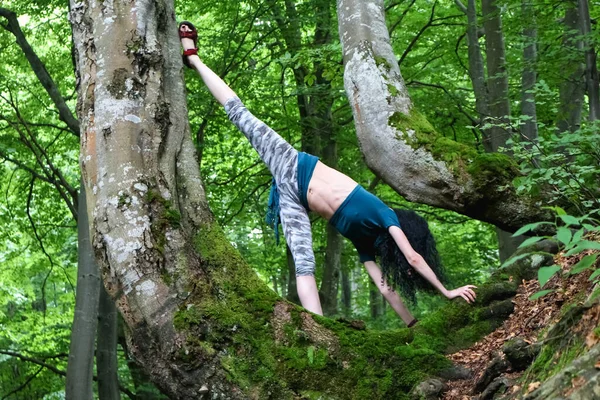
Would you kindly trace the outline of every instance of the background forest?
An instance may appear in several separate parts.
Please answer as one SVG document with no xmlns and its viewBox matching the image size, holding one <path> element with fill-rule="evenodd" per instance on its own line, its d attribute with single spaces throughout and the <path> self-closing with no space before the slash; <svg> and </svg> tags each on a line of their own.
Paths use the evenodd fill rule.
<svg viewBox="0 0 600 400">
<path fill-rule="evenodd" d="M 442 136 L 484 152 L 504 152 L 513 158 L 521 173 L 512 183 L 520 195 L 546 193 L 545 206 L 560 206 L 573 216 L 593 215 L 599 211 L 600 142 L 597 121 L 600 115 L 595 48 L 599 47 L 596 25 L 600 4 L 594 1 L 501 0 L 497 1 L 405 0 L 385 2 L 386 20 L 394 50 L 413 104 Z M 71 331 L 75 308 L 78 254 L 77 246 L 78 190 L 80 184 L 78 121 L 65 117 L 75 113 L 77 82 L 74 72 L 69 6 L 64 0 L 3 0 L 0 6 L 0 312 L 0 399 L 63 399 Z M 177 20 L 190 20 L 199 28 L 199 56 L 233 88 L 251 111 L 292 143 L 348 175 L 392 206 L 415 209 L 428 220 L 452 286 L 483 283 L 517 247 L 492 225 L 450 211 L 410 202 L 399 196 L 366 166 L 356 137 L 351 108 L 344 91 L 342 53 L 333 0 L 278 1 L 207 1 L 176 2 Z M 185 69 L 189 120 L 211 209 L 228 238 L 257 273 L 276 293 L 295 302 L 294 268 L 283 241 L 278 246 L 264 219 L 271 176 L 241 134 L 235 129 L 196 75 Z M 350 242 L 338 237 L 322 220 L 314 219 L 313 232 L 318 282 L 326 316 L 364 320 L 369 328 L 387 330 L 404 326 L 367 277 Z M 130 361 L 121 329 L 117 331 L 118 376 L 122 394 L 131 398 L 162 398 L 144 373 Z M 412 310 L 421 320 L 445 303 L 446 299 L 421 292 Z M 105 327 L 101 310 L 97 336 L 102 338 Z M 451 153 L 457 150 L 449 146 L 437 151 Z"/>
</svg>

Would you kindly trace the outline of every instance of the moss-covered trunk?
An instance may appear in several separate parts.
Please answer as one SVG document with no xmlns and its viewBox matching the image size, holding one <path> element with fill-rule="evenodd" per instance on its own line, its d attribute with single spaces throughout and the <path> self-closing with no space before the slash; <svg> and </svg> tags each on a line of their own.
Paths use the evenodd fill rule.
<svg viewBox="0 0 600 400">
<path fill-rule="evenodd" d="M 448 209 L 494 224 L 510 232 L 528 222 L 548 218 L 535 200 L 517 196 L 510 182 L 519 173 L 513 160 L 501 154 L 481 154 L 470 148 L 439 135 L 421 114 L 413 107 L 404 84 L 395 55 L 390 44 L 386 25 L 383 0 L 338 0 L 339 31 L 342 44 L 345 69 L 344 76 L 345 90 L 352 107 L 360 146 L 369 167 L 394 189 L 408 200 Z"/>
</svg>

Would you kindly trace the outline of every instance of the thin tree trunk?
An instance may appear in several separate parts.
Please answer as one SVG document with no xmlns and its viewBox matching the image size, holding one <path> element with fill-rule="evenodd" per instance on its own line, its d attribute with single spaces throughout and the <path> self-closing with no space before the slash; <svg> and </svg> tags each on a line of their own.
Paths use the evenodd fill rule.
<svg viewBox="0 0 600 400">
<path fill-rule="evenodd" d="M 93 399 L 93 368 L 96 332 L 101 282 L 98 269 L 94 259 L 89 233 L 89 223 L 86 206 L 86 187 L 81 184 L 78 202 L 78 275 L 76 290 L 76 300 L 67 370 L 65 394 L 67 399 L 80 400 Z"/>
<path fill-rule="evenodd" d="M 490 114 L 489 107 L 488 91 L 485 76 L 484 64 L 481 49 L 479 43 L 478 24 L 476 0 L 468 0 L 466 11 L 467 19 L 468 23 L 467 28 L 468 58 L 469 62 L 469 73 L 474 90 L 477 115 L 483 126 Z"/>
<path fill-rule="evenodd" d="M 497 6 L 496 0 L 482 0 L 482 10 L 484 21 L 486 48 L 488 103 L 492 127 L 484 131 L 484 147 L 487 152 L 498 152 L 500 148 L 505 146 L 512 133 L 509 127 L 510 105 L 508 94 L 508 73 L 506 69 L 505 48 L 500 11 Z M 509 258 L 516 250 L 524 238 L 515 238 L 509 233 L 497 227 L 496 231 L 499 245 L 499 254 L 501 262 Z"/>
<path fill-rule="evenodd" d="M 113 301 L 102 286 L 100 293 L 99 309 L 98 314 L 97 345 L 96 359 L 98 383 L 98 392 L 99 400 L 120 400 L 118 372 L 118 365 L 117 348 L 118 336 L 117 331 L 118 319 L 117 310 Z"/>
<path fill-rule="evenodd" d="M 382 309 L 382 296 L 379 290 L 373 282 L 370 282 L 369 287 L 369 302 L 370 312 L 371 318 L 375 320 L 380 318 L 383 314 Z"/>
<path fill-rule="evenodd" d="M 341 276 L 342 284 L 341 282 L 342 290 L 342 309 L 343 315 L 347 317 L 351 315 L 352 305 L 352 299 L 351 276 L 351 271 L 346 268 L 341 268 Z"/>
<path fill-rule="evenodd" d="M 537 79 L 536 69 L 537 57 L 537 28 L 534 10 L 531 0 L 522 0 L 522 19 L 525 25 L 523 32 L 524 45 L 523 54 L 522 88 L 521 93 L 521 114 L 526 117 L 520 128 L 522 139 L 523 140 L 532 144 L 536 142 L 538 137 L 537 116 L 534 90 Z"/>
<path fill-rule="evenodd" d="M 300 304 L 300 300 L 297 291 L 297 286 L 295 266 L 291 252 L 288 246 L 286 244 L 286 256 L 288 273 L 287 290 L 287 294 L 286 299 L 296 304 Z"/>
<path fill-rule="evenodd" d="M 500 12 L 496 4 L 496 0 L 482 0 L 482 11 L 484 20 L 484 24 L 486 47 L 486 59 L 488 76 L 487 81 L 489 108 L 491 116 L 493 119 L 492 123 L 499 126 L 494 126 L 487 131 L 487 135 L 484 139 L 484 146 L 488 152 L 497 152 L 499 148 L 504 146 L 512 133 L 508 127 L 510 112 L 510 105 L 508 95 L 508 74 L 506 68 L 504 37 L 502 30 L 502 26 Z"/>
<path fill-rule="evenodd" d="M 335 228 L 328 223 L 326 228 L 327 236 L 327 245 L 326 249 L 324 270 L 319 293 L 322 304 L 323 312 L 325 316 L 335 315 L 338 311 L 338 290 L 340 277 L 342 238 Z"/>
<path fill-rule="evenodd" d="M 585 66 L 583 62 L 570 61 L 562 67 L 565 72 L 566 78 L 559 88 L 559 105 L 557 126 L 559 132 L 573 132 L 579 128 L 581 124 L 581 116 L 585 90 Z M 574 0 L 565 1 L 565 8 L 563 46 L 564 51 L 577 54 L 583 52 L 583 43 L 580 38 L 579 21 L 580 21 L 577 4 Z M 574 59 L 569 56 L 569 60 Z"/>
<path fill-rule="evenodd" d="M 597 60 L 596 53 L 593 43 L 589 7 L 588 0 L 578 0 L 581 23 L 581 31 L 585 45 L 585 53 L 586 69 L 585 73 L 587 90 L 589 105 L 589 120 L 594 121 L 600 119 L 600 93 L 598 72 L 596 58 Z"/>
</svg>

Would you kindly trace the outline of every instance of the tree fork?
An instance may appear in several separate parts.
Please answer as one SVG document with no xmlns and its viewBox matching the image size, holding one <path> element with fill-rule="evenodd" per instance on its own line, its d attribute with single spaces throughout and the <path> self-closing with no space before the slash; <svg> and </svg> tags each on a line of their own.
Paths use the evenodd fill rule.
<svg viewBox="0 0 600 400">
<path fill-rule="evenodd" d="M 352 107 L 360 147 L 368 166 L 398 193 L 410 201 L 452 210 L 471 217 L 495 224 L 505 230 L 512 231 L 528 222 L 550 218 L 549 214 L 540 208 L 537 200 L 517 196 L 511 182 L 519 174 L 517 166 L 508 156 L 481 154 L 466 146 L 439 135 L 423 116 L 414 107 L 409 97 L 390 43 L 385 18 L 383 1 L 338 0 L 339 28 L 345 66 L 344 79 L 346 93 Z"/>
</svg>

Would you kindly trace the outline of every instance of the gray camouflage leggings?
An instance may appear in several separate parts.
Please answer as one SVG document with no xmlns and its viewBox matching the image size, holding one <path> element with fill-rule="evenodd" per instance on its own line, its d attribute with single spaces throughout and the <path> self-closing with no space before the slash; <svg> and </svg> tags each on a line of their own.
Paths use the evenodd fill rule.
<svg viewBox="0 0 600 400">
<path fill-rule="evenodd" d="M 298 152 L 278 134 L 263 122 L 250 113 L 238 97 L 228 99 L 224 107 L 227 114 L 232 123 L 245 135 L 275 178 L 280 199 L 280 216 L 286 241 L 293 255 L 297 276 L 314 275 L 315 267 L 310 220 L 306 210 L 300 202 L 297 178 L 298 158 Z"/>
</svg>

